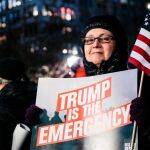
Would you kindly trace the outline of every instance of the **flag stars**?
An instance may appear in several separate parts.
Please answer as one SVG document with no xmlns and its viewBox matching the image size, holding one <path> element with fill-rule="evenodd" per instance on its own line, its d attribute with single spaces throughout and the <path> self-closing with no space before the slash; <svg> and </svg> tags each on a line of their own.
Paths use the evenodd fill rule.
<svg viewBox="0 0 150 150">
<path fill-rule="evenodd" d="M 144 26 L 148 26 L 150 22 L 149 15 L 147 15 L 144 21 Z"/>
<path fill-rule="evenodd" d="M 150 23 L 146 22 L 144 24 L 145 26 L 149 26 L 147 25 Z"/>
<path fill-rule="evenodd" d="M 146 22 L 148 19 L 148 17 L 146 17 L 145 20 Z"/>
</svg>

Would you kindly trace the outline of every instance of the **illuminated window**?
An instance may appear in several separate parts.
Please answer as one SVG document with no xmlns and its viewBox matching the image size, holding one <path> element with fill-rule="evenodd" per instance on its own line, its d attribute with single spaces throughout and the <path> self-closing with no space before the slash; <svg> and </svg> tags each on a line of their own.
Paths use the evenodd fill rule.
<svg viewBox="0 0 150 150">
<path fill-rule="evenodd" d="M 2 22 L 6 22 L 6 16 L 2 16 Z"/>
<path fill-rule="evenodd" d="M 16 1 L 16 6 L 20 6 L 21 5 L 21 1 L 19 0 Z"/>
<path fill-rule="evenodd" d="M 61 18 L 64 20 L 70 21 L 74 19 L 75 19 L 75 15 L 74 10 L 73 10 L 70 8 L 61 7 L 60 12 L 61 10 Z"/>
<path fill-rule="evenodd" d="M 33 16 L 38 16 L 38 10 L 36 5 L 33 9 Z"/>
<path fill-rule="evenodd" d="M 13 22 L 14 15 L 11 13 L 9 13 L 9 18 L 10 22 Z"/>
<path fill-rule="evenodd" d="M 46 8 L 44 6 L 42 9 L 42 14 L 43 16 L 47 16 L 48 14 L 48 12 Z"/>
<path fill-rule="evenodd" d="M 7 1 L 3 0 L 1 4 L 2 6 L 1 5 L 3 11 L 4 10 L 6 9 L 6 2 Z"/>
<path fill-rule="evenodd" d="M 8 7 L 10 10 L 13 6 L 13 0 L 8 0 Z"/>
<path fill-rule="evenodd" d="M 125 4 L 129 3 L 128 2 L 127 0 L 120 0 L 120 3 Z"/>
<path fill-rule="evenodd" d="M 0 1 L 0 12 L 2 12 L 2 5 Z"/>
<path fill-rule="evenodd" d="M 16 7 L 16 0 L 13 0 L 13 7 Z"/>
<path fill-rule="evenodd" d="M 21 4 L 21 0 L 8 0 L 8 8 L 10 9 L 14 7 L 22 5 Z"/>
</svg>

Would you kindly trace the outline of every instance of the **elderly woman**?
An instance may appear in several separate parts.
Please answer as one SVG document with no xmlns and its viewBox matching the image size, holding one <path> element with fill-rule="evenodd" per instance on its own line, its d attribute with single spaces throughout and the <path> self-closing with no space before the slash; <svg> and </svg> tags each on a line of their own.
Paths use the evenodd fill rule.
<svg viewBox="0 0 150 150">
<path fill-rule="evenodd" d="M 85 71 L 87 76 L 99 75 L 119 71 L 126 70 L 127 68 L 127 63 L 128 55 L 127 48 L 128 44 L 127 41 L 127 37 L 123 28 L 120 22 L 116 17 L 109 15 L 104 15 L 100 16 L 97 16 L 89 18 L 87 22 L 83 31 L 82 38 L 82 42 L 83 60 Z M 113 136 L 114 138 L 112 140 L 114 144 L 115 142 L 115 148 L 116 150 L 120 150 L 124 149 L 124 141 L 122 140 L 128 140 L 130 137 L 130 135 L 125 135 L 127 129 L 131 134 L 132 132 L 132 128 L 129 128 L 123 127 L 118 129 L 113 130 L 110 132 L 105 134 L 104 136 L 109 137 L 109 138 Z M 120 134 L 121 138 L 116 140 L 114 136 L 115 136 L 116 133 Z M 107 144 L 111 145 L 111 142 Z"/>
<path fill-rule="evenodd" d="M 127 48 L 127 38 L 122 26 L 118 19 L 113 16 L 109 15 L 105 15 L 101 16 L 98 16 L 90 18 L 87 23 L 83 32 L 82 39 L 83 59 L 83 61 L 85 69 L 87 76 L 89 76 L 107 73 L 124 70 L 127 69 L 127 55 L 128 57 Z"/>
<path fill-rule="evenodd" d="M 90 76 L 108 73 L 119 71 L 128 69 L 127 68 L 127 55 L 128 57 L 127 48 L 127 38 L 122 26 L 118 19 L 113 16 L 109 15 L 106 15 L 102 16 L 98 16 L 90 18 L 86 24 L 82 34 L 82 42 L 83 60 L 86 76 Z M 27 114 L 26 116 L 28 121 L 32 122 L 32 111 L 36 111 L 37 107 L 32 106 L 28 109 Z M 121 149 L 119 143 L 118 150 L 120 150 Z"/>
<path fill-rule="evenodd" d="M 89 18 L 82 33 L 82 43 L 83 61 L 85 72 L 86 76 L 90 76 L 103 74 L 110 73 L 118 71 L 126 70 L 127 68 L 127 63 L 128 55 L 127 48 L 128 44 L 127 41 L 127 37 L 123 28 L 120 22 L 116 17 L 109 15 L 104 15 L 100 16 L 97 16 Z M 150 140 L 150 128 L 149 113 L 150 115 L 149 108 L 149 98 L 150 96 L 148 91 L 147 93 L 149 82 L 145 82 L 143 96 L 147 97 L 147 100 L 144 101 L 140 98 L 136 98 L 136 101 L 132 101 L 130 113 L 131 113 L 131 120 L 136 120 L 139 126 L 139 147 L 138 145 L 139 150 L 145 150 L 150 149 L 149 138 Z M 34 112 L 40 112 L 41 109 L 35 106 L 36 105 L 31 105 L 27 110 L 26 116 L 26 120 L 27 124 L 30 124 L 30 126 L 35 125 L 35 121 L 34 123 L 35 118 L 38 118 L 39 114 Z M 120 149 L 124 149 L 123 144 L 122 142 L 120 145 L 118 140 L 118 145 L 117 149 L 120 150 Z M 125 127 L 119 131 L 123 134 Z M 149 77 L 144 78 L 148 81 L 149 81 Z M 126 138 L 130 138 L 127 134 Z M 131 127 L 130 132 L 132 132 L 132 128 Z M 145 110 L 143 109 L 146 108 Z"/>
</svg>

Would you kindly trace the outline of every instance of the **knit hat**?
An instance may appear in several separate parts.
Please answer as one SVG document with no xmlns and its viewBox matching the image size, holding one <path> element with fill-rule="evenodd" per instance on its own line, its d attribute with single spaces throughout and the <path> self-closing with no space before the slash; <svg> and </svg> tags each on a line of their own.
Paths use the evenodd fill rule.
<svg viewBox="0 0 150 150">
<path fill-rule="evenodd" d="M 4 58 L 0 60 L 0 78 L 2 78 L 8 80 L 18 80 L 22 78 L 23 77 L 24 77 L 25 72 L 25 68 L 24 64 L 20 61 L 14 58 L 6 57 L 8 58 Z"/>
<path fill-rule="evenodd" d="M 103 15 L 99 16 L 95 16 L 88 19 L 85 25 L 85 27 L 82 34 L 82 37 L 85 37 L 88 31 L 95 28 L 102 28 L 107 30 L 113 33 L 114 36 L 117 42 L 117 44 L 119 48 L 122 47 L 125 49 L 127 49 L 127 38 L 124 30 L 122 26 L 120 21 L 114 16 L 110 15 Z"/>
</svg>

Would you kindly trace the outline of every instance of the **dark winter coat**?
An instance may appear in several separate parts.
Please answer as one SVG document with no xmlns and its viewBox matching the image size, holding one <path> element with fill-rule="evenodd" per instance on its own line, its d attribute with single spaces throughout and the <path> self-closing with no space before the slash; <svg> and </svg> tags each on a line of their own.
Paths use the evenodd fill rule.
<svg viewBox="0 0 150 150">
<path fill-rule="evenodd" d="M 14 129 L 18 123 L 24 123 L 25 116 L 25 112 L 28 107 L 35 102 L 36 96 L 36 86 L 34 83 L 28 82 L 12 82 L 8 84 L 0 91 L 0 149 L 6 150 L 10 150 L 11 148 L 12 136 Z"/>
<path fill-rule="evenodd" d="M 143 86 L 142 85 L 143 89 L 142 87 L 141 97 L 143 98 L 141 109 L 142 107 L 142 121 L 140 125 L 138 127 L 138 136 L 139 150 L 150 150 L 150 118 L 149 120 L 150 116 L 150 89 L 149 91 L 150 87 L 150 77 L 149 77 L 146 75 L 144 75 Z"/>
</svg>

